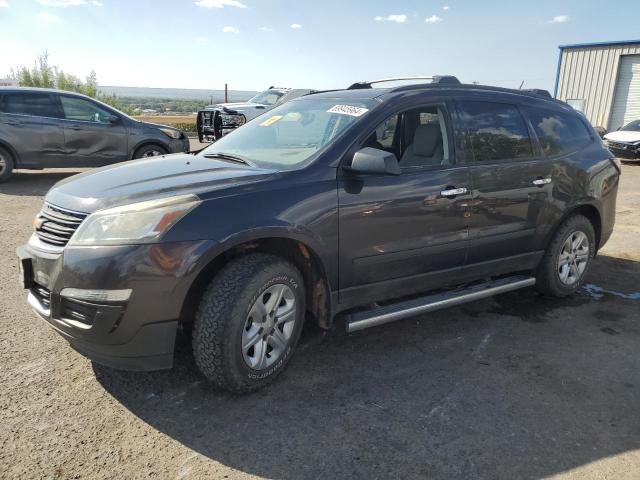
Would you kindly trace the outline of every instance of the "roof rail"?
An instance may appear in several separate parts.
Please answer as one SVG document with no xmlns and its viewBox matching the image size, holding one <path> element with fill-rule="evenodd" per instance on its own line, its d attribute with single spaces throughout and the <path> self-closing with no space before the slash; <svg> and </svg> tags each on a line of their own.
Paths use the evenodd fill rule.
<svg viewBox="0 0 640 480">
<path fill-rule="evenodd" d="M 445 75 L 441 76 L 435 75 L 437 76 L 422 76 L 406 77 L 392 78 L 370 81 L 357 82 L 348 87 L 349 90 L 362 89 L 371 89 L 373 84 L 401 81 L 422 80 L 431 80 L 431 84 L 441 84 L 458 85 L 462 83 L 454 76 Z"/>
<path fill-rule="evenodd" d="M 549 98 L 553 98 L 549 91 L 544 89 L 539 89 L 536 88 L 532 89 L 525 89 L 520 91 L 531 93 Z"/>
</svg>

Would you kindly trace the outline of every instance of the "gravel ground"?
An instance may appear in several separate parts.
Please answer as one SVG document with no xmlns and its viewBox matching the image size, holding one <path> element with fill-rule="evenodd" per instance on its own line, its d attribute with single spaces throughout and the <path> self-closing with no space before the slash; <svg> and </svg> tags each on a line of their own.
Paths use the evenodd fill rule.
<svg viewBox="0 0 640 480">
<path fill-rule="evenodd" d="M 181 346 L 173 370 L 150 373 L 121 372 L 95 365 L 75 352 L 29 309 L 17 282 L 16 245 L 27 240 L 44 194 L 54 183 L 75 171 L 24 172 L 0 187 L 0 401 L 0 478 L 193 478 L 493 478 L 637 478 L 640 474 L 640 231 L 640 165 L 624 165 L 615 234 L 595 261 L 585 290 L 563 301 L 541 298 L 528 289 L 350 335 L 307 330 L 287 371 L 267 389 L 242 398 L 213 392 L 196 371 L 186 346 Z"/>
</svg>

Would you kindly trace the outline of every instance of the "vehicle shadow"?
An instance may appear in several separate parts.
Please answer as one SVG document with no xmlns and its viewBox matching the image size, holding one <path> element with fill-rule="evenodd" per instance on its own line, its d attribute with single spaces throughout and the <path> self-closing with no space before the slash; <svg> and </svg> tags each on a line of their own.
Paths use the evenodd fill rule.
<svg viewBox="0 0 640 480">
<path fill-rule="evenodd" d="M 596 259 L 589 281 L 598 288 L 587 289 L 567 299 L 547 299 L 528 289 L 349 335 L 307 329 L 289 368 L 269 387 L 252 395 L 236 396 L 215 392 L 196 370 L 187 342 L 181 343 L 173 370 L 148 373 L 121 372 L 94 365 L 96 377 L 109 393 L 143 421 L 200 454 L 240 471 L 271 478 L 538 478 L 580 467 L 603 458 L 640 447 L 640 418 L 637 413 L 640 402 L 640 303 L 627 290 L 619 292 L 619 278 L 639 278 L 640 262 L 604 257 Z"/>
<path fill-rule="evenodd" d="M 73 175 L 84 172 L 80 169 L 61 169 L 59 170 L 34 171 L 24 170 L 20 170 L 14 171 L 10 179 L 5 182 L 0 184 L 0 194 L 4 194 L 18 196 L 43 196 L 57 182 Z"/>
</svg>

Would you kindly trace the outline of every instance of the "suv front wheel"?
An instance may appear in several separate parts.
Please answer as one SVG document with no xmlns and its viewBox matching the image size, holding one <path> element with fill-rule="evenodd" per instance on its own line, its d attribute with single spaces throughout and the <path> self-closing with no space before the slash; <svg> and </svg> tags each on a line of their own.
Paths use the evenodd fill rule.
<svg viewBox="0 0 640 480">
<path fill-rule="evenodd" d="M 305 311 L 305 294 L 302 276 L 292 264 L 274 255 L 255 253 L 238 258 L 227 264 L 211 282 L 203 295 L 197 311 L 193 332 L 193 350 L 196 363 L 200 370 L 217 388 L 237 393 L 249 392 L 258 389 L 271 381 L 283 370 L 290 359 L 301 333 Z"/>
<path fill-rule="evenodd" d="M 595 253 L 596 244 L 594 228 L 589 219 L 582 215 L 577 214 L 571 216 L 559 227 L 550 243 L 538 269 L 536 284 L 536 288 L 542 293 L 549 296 L 562 297 L 569 295 L 577 291 L 581 286 Z"/>
</svg>

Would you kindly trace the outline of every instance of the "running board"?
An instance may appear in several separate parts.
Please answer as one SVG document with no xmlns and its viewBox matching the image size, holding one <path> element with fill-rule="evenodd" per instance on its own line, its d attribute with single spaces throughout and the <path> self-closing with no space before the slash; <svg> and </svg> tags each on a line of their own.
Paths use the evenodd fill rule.
<svg viewBox="0 0 640 480">
<path fill-rule="evenodd" d="M 462 304 L 518 289 L 535 285 L 535 277 L 517 276 L 504 278 L 470 286 L 463 289 L 454 290 L 383 306 L 364 311 L 352 313 L 346 316 L 346 328 L 349 333 L 424 313 Z"/>
</svg>

